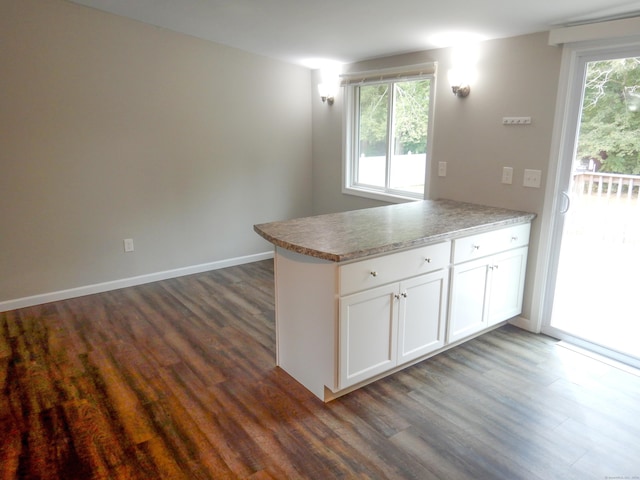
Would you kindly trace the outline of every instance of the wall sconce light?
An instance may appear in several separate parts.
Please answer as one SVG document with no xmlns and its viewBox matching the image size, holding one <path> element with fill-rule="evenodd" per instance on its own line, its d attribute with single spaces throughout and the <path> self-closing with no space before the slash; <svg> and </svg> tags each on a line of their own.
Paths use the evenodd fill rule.
<svg viewBox="0 0 640 480">
<path fill-rule="evenodd" d="M 318 84 L 318 91 L 320 95 L 322 102 L 327 102 L 329 106 L 334 104 L 335 94 L 335 86 L 330 83 L 324 82 Z"/>
<path fill-rule="evenodd" d="M 322 101 L 328 103 L 328 105 L 333 105 L 338 88 L 339 82 L 339 68 L 334 65 L 324 66 L 320 72 L 320 79 L 318 85 L 318 92 Z"/>
<path fill-rule="evenodd" d="M 454 95 L 461 98 L 467 97 L 470 92 L 470 86 L 474 81 L 476 77 L 476 70 L 475 66 L 477 61 L 478 54 L 476 45 L 460 45 L 454 49 L 453 54 L 452 68 L 448 72 L 448 79 Z"/>
<path fill-rule="evenodd" d="M 448 77 L 449 83 L 452 89 L 453 94 L 459 97 L 463 98 L 468 96 L 470 92 L 470 86 L 468 81 L 464 79 L 462 71 L 456 69 L 452 69 L 448 71 Z"/>
</svg>

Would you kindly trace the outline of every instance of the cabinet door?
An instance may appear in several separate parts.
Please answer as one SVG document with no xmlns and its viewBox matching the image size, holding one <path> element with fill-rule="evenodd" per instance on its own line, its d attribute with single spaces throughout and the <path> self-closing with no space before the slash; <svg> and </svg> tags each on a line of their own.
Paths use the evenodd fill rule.
<svg viewBox="0 0 640 480">
<path fill-rule="evenodd" d="M 463 338 L 479 331 L 487 327 L 485 315 L 485 302 L 488 278 L 488 267 L 487 258 L 465 263 L 453 267 L 452 279 L 450 315 L 448 341 L 452 342 Z"/>
<path fill-rule="evenodd" d="M 513 317 L 521 313 L 528 247 L 523 247 L 496 255 L 490 258 L 489 262 L 490 276 L 490 285 L 488 289 L 488 307 L 487 322 L 490 326 Z"/>
<path fill-rule="evenodd" d="M 400 283 L 399 327 L 398 364 L 402 364 L 438 349 L 444 346 L 448 290 L 448 270 L 445 269 L 405 281 Z"/>
<path fill-rule="evenodd" d="M 339 337 L 339 388 L 344 388 L 386 371 L 396 365 L 397 347 L 397 329 L 398 307 L 396 298 L 399 284 L 395 283 L 340 298 Z"/>
</svg>

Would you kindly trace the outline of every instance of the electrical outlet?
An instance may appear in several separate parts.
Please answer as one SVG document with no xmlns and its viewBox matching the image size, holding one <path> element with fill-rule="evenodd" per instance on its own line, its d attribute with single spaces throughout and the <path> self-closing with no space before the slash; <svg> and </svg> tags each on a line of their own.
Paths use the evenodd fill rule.
<svg viewBox="0 0 640 480">
<path fill-rule="evenodd" d="M 441 161 L 438 164 L 438 176 L 441 177 L 446 177 L 447 171 L 447 162 Z"/>
<path fill-rule="evenodd" d="M 128 253 L 129 252 L 133 252 L 134 250 L 134 244 L 133 239 L 129 238 L 130 239 L 124 239 L 124 251 Z"/>
<path fill-rule="evenodd" d="M 513 176 L 513 168 L 511 167 L 503 167 L 502 178 L 502 183 L 505 184 L 512 184 Z"/>
<path fill-rule="evenodd" d="M 541 170 L 524 169 L 524 175 L 523 186 L 526 187 L 536 188 L 540 188 L 541 184 Z"/>
</svg>

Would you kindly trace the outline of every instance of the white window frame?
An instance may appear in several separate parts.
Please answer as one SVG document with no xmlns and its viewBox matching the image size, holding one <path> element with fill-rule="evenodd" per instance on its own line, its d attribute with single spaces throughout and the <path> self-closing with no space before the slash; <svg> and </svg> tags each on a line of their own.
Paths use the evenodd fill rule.
<svg viewBox="0 0 640 480">
<path fill-rule="evenodd" d="M 436 82 L 436 63 L 429 63 L 398 68 L 363 72 L 343 75 L 343 82 L 345 103 L 343 125 L 343 175 L 342 192 L 346 194 L 395 203 L 418 200 L 429 198 L 429 185 L 433 144 L 433 131 Z M 424 191 L 420 194 L 383 188 L 372 188 L 356 184 L 356 157 L 358 148 L 359 97 L 356 90 L 359 86 L 380 83 L 421 80 L 429 79 L 431 83 L 430 90 L 425 168 Z"/>
</svg>

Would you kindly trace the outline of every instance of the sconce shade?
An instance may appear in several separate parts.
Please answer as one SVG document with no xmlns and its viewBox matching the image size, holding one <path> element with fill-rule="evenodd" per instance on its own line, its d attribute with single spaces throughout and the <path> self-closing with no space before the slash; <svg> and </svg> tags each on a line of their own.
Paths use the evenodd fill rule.
<svg viewBox="0 0 640 480">
<path fill-rule="evenodd" d="M 470 88 L 469 81 L 462 70 L 454 69 L 450 69 L 448 72 L 448 80 L 454 94 L 459 97 L 464 97 L 468 96 L 470 92 Z"/>
<path fill-rule="evenodd" d="M 450 86 L 458 86 L 462 84 L 463 82 L 463 75 L 461 70 L 453 68 L 448 71 L 448 79 Z"/>
<path fill-rule="evenodd" d="M 330 105 L 334 104 L 335 90 L 336 90 L 335 85 L 328 83 L 318 83 L 318 91 L 322 101 L 325 102 L 325 101 Z"/>
<path fill-rule="evenodd" d="M 477 73 L 476 71 L 477 49 L 476 45 L 462 45 L 454 49 L 453 56 L 453 67 L 448 72 L 448 80 L 454 94 L 458 97 L 467 97 L 470 92 L 470 85 L 475 81 Z"/>
</svg>

